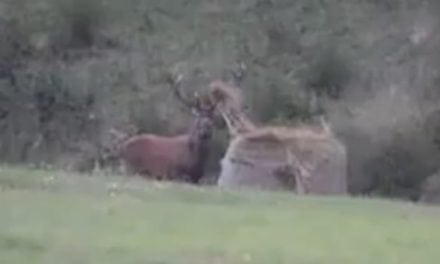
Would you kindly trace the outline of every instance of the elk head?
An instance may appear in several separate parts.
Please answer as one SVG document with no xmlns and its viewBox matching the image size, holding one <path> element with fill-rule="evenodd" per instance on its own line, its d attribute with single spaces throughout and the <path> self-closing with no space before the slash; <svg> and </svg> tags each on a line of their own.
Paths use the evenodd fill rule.
<svg viewBox="0 0 440 264">
<path fill-rule="evenodd" d="M 216 102 L 211 98 L 210 94 L 201 95 L 197 92 L 194 93 L 192 97 L 189 97 L 182 92 L 181 84 L 183 77 L 182 75 L 173 76 L 168 74 L 167 81 L 173 93 L 177 99 L 179 101 L 189 110 L 195 118 L 195 120 L 191 129 L 191 133 L 193 137 L 202 140 L 207 140 L 211 138 L 214 126 L 219 126 L 218 119 L 219 119 L 216 115 Z"/>
</svg>

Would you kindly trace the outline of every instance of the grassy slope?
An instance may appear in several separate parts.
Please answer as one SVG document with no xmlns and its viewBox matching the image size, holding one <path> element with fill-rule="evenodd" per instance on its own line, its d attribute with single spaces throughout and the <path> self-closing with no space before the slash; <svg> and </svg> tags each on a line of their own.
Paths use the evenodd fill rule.
<svg viewBox="0 0 440 264">
<path fill-rule="evenodd" d="M 247 192 L 243 193 L 232 193 L 210 188 L 202 189 L 180 186 L 150 184 L 134 179 L 127 180 L 120 177 L 81 177 L 60 173 L 3 168 L 0 173 L 0 264 L 27 263 L 327 263 L 437 263 L 440 258 L 440 210 L 396 202 L 339 198 L 296 197 L 292 195 Z"/>
</svg>

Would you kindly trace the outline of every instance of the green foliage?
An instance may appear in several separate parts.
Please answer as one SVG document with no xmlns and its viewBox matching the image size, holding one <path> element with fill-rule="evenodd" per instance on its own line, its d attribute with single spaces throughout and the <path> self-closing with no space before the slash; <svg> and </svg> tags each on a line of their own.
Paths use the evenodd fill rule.
<svg viewBox="0 0 440 264">
<path fill-rule="evenodd" d="M 105 11 L 102 1 L 72 0 L 65 0 L 61 1 L 55 1 L 53 5 L 58 6 L 58 13 L 61 24 L 61 31 L 58 33 L 62 35 L 57 37 L 65 42 L 66 47 L 87 48 L 94 44 L 99 33 L 99 28 L 101 25 Z"/>
<path fill-rule="evenodd" d="M 423 263 L 430 264 L 438 263 L 440 235 L 438 225 L 440 210 L 436 208 L 399 202 L 336 197 L 330 198 L 300 197 L 287 193 L 272 193 L 243 191 L 238 193 L 222 191 L 209 188 L 197 188 L 141 181 L 140 179 L 111 176 L 81 177 L 75 174 L 7 168 L 0 169 L 0 256 L 2 262 L 11 264 L 32 263 L 211 263 L 367 263 L 402 264 Z"/>
<path fill-rule="evenodd" d="M 314 92 L 318 96 L 328 97 L 334 99 L 340 99 L 350 82 L 353 77 L 352 67 L 345 58 L 344 59 L 334 47 L 325 47 L 316 54 L 315 60 L 310 66 L 306 74 L 306 86 Z"/>
<path fill-rule="evenodd" d="M 438 149 L 430 147 L 437 138 L 435 122 L 430 122 L 439 95 L 436 91 L 439 78 L 438 53 L 438 22 L 434 10 L 438 10 L 436 1 L 406 0 L 402 2 L 388 1 L 277 1 L 177 1 L 56 0 L 4 0 L 0 5 L 0 158 L 4 162 L 48 163 L 60 167 L 89 167 L 99 158 L 110 127 L 126 131 L 172 134 L 185 131 L 191 118 L 173 97 L 162 77 L 167 72 L 179 72 L 185 75 L 185 89 L 189 94 L 196 90 L 203 91 L 210 80 L 229 75 L 237 63 L 245 63 L 246 71 L 239 81 L 252 117 L 259 124 L 290 124 L 300 121 L 306 122 L 321 114 L 328 116 L 334 128 L 349 148 L 351 186 L 363 185 L 352 189 L 353 193 L 366 192 L 401 196 L 394 191 L 401 185 L 401 175 L 405 175 L 404 185 L 417 192 L 419 183 L 439 166 L 425 163 L 426 157 L 438 157 Z M 216 138 L 211 170 L 218 169 L 218 162 L 227 142 L 220 132 Z M 412 103 L 410 107 L 400 105 L 393 96 L 408 95 Z M 382 164 L 381 160 L 393 160 L 393 166 L 405 171 L 398 172 Z M 412 132 L 409 123 L 419 127 L 426 125 L 426 131 Z M 420 114 L 415 124 L 411 118 L 403 118 L 409 112 Z M 409 137 L 427 139 L 423 144 L 413 144 Z M 394 95 L 382 101 L 381 94 L 392 90 Z M 392 125 L 396 116 L 405 121 Z M 357 142 L 357 138 L 365 138 L 365 144 Z M 396 135 L 404 135 L 404 141 Z"/>
</svg>

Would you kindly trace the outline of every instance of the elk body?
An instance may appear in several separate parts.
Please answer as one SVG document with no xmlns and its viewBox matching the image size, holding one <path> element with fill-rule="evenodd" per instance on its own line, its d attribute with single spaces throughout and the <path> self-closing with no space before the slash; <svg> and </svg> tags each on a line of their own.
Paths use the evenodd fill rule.
<svg viewBox="0 0 440 264">
<path fill-rule="evenodd" d="M 346 168 L 347 164 L 345 146 L 332 134 L 331 129 L 327 126 L 268 127 L 257 127 L 246 117 L 241 109 L 241 104 L 234 88 L 221 81 L 215 81 L 210 84 L 212 96 L 218 101 L 218 109 L 222 115 L 228 127 L 231 138 L 228 148 L 221 162 L 221 172 L 217 183 L 220 187 L 233 188 L 254 188 L 270 190 L 292 190 L 298 193 L 333 194 L 342 194 L 347 192 L 346 175 Z"/>
<path fill-rule="evenodd" d="M 183 180 L 188 180 L 193 183 L 197 183 L 203 175 L 205 164 L 209 154 L 209 145 L 211 137 L 211 124 L 205 124 L 209 127 L 201 128 L 196 125 L 188 134 L 172 137 L 168 137 L 151 134 L 143 134 L 134 136 L 123 142 L 119 148 L 119 156 L 124 162 L 130 173 L 143 175 L 157 179 L 176 180 L 182 179 L 182 175 L 187 176 Z M 203 123 L 204 121 L 196 119 L 196 123 Z"/>
<path fill-rule="evenodd" d="M 194 183 L 198 183 L 204 173 L 205 167 L 209 154 L 210 144 L 214 127 L 214 111 L 215 107 L 207 98 L 197 97 L 190 101 L 182 95 L 178 85 L 180 79 L 172 86 L 176 97 L 187 106 L 191 108 L 194 115 L 194 122 L 186 134 L 169 137 L 152 134 L 142 134 L 133 136 L 120 141 L 116 149 L 116 154 L 123 162 L 125 166 L 131 174 L 138 174 L 142 176 L 156 179 L 175 180 L 182 180 Z"/>
</svg>

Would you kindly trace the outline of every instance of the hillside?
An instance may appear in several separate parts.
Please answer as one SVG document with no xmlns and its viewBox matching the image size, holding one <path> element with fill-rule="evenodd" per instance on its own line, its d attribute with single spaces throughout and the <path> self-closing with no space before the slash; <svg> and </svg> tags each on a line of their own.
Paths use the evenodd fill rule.
<svg viewBox="0 0 440 264">
<path fill-rule="evenodd" d="M 3 167 L 0 172 L 0 262 L 5 264 L 44 263 L 192 263 L 318 263 L 333 264 L 346 263 L 411 264 L 415 263 L 436 264 L 440 258 L 438 247 L 440 242 L 439 209 L 398 202 L 364 199 L 300 197 L 285 193 L 272 194 L 248 192 L 236 193 L 210 188 L 198 188 L 168 184 L 150 183 L 133 178 L 128 179 L 117 176 L 94 176 L 81 175 Z"/>
<path fill-rule="evenodd" d="M 112 165 L 102 159 L 109 144 L 108 133 L 112 127 L 131 134 L 147 132 L 169 135 L 186 132 L 191 118 L 190 111 L 183 108 L 172 94 L 164 81 L 166 72 L 184 73 L 184 89 L 189 93 L 195 90 L 203 91 L 210 80 L 218 78 L 233 80 L 241 87 L 252 118 L 258 123 L 294 124 L 302 121 L 307 122 L 321 114 L 325 115 L 347 147 L 349 155 L 349 189 L 352 194 L 371 194 L 416 200 L 420 197 L 423 180 L 439 170 L 439 142 L 440 112 L 438 108 L 440 71 L 438 0 L 405 0 L 399 1 L 353 0 L 242 0 L 128 1 L 104 0 L 5 0 L 0 2 L 0 137 L 0 160 L 7 163 L 32 164 L 42 167 L 49 166 L 67 170 L 90 171 L 96 162 L 105 167 Z M 218 174 L 218 165 L 226 144 L 223 130 L 218 130 L 215 139 L 209 169 L 212 174 Z M 239 72 L 239 65 L 245 65 L 245 72 Z"/>
</svg>

